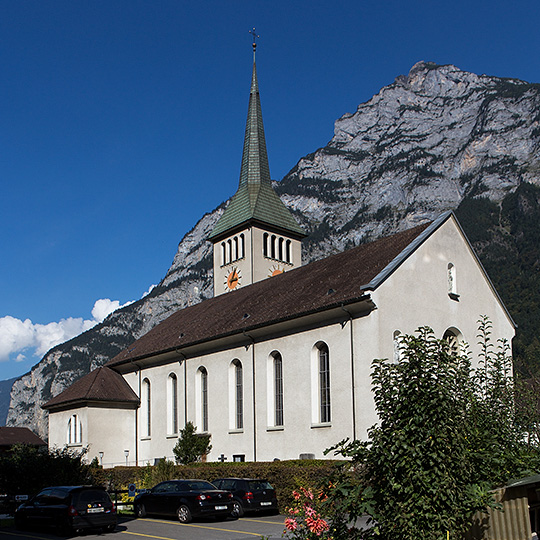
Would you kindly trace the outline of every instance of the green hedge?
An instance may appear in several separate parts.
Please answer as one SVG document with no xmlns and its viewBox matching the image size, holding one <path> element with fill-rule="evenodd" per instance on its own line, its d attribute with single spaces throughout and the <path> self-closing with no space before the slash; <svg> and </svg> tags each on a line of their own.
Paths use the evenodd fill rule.
<svg viewBox="0 0 540 540">
<path fill-rule="evenodd" d="M 211 482 L 216 479 L 224 477 L 234 477 L 257 478 L 268 480 L 276 490 L 281 512 L 292 503 L 292 491 L 300 486 L 309 487 L 317 487 L 323 484 L 326 479 L 340 462 L 328 460 L 291 460 L 291 461 L 228 463 L 213 462 L 209 463 L 197 463 L 189 465 L 176 465 L 171 462 L 162 462 L 154 466 L 134 467 L 116 467 L 112 469 L 92 468 L 92 479 L 95 484 L 103 485 L 109 489 L 126 489 L 130 483 L 134 483 L 138 489 L 151 487 L 161 481 L 169 479 L 194 478 L 207 480 Z"/>
</svg>

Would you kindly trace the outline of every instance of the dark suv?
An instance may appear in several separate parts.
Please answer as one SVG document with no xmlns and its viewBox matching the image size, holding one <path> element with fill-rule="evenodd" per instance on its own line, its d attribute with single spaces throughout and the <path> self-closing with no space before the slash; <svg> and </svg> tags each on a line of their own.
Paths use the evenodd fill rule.
<svg viewBox="0 0 540 540">
<path fill-rule="evenodd" d="M 115 529 L 117 522 L 116 510 L 108 494 L 104 488 L 92 486 L 56 486 L 45 488 L 30 500 L 20 505 L 15 512 L 15 523 L 18 529 L 28 526 L 45 527 L 54 527 L 65 533 L 87 529 L 100 529 L 111 531 Z"/>
<path fill-rule="evenodd" d="M 242 478 L 224 478 L 213 481 L 213 484 L 220 489 L 230 491 L 233 495 L 233 516 L 242 517 L 246 511 L 269 511 L 274 513 L 278 513 L 278 503 L 275 491 L 269 482 L 265 480 Z"/>
</svg>

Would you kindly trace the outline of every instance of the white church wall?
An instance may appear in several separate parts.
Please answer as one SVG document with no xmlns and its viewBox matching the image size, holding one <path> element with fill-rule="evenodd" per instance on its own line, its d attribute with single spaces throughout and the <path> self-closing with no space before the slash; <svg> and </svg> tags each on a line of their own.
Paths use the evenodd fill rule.
<svg viewBox="0 0 540 540">
<path fill-rule="evenodd" d="M 514 328 L 456 224 L 451 217 L 423 244 L 373 294 L 373 298 L 379 309 L 374 314 L 378 324 L 378 338 L 381 352 L 386 358 L 392 355 L 392 335 L 397 329 L 403 333 L 414 333 L 419 326 L 428 325 L 433 329 L 437 337 L 442 338 L 446 330 L 453 327 L 458 330 L 469 345 L 474 358 L 478 358 L 477 331 L 478 327 L 477 320 L 486 314 L 493 324 L 493 340 L 495 344 L 498 338 L 505 338 L 510 342 L 514 334 Z M 457 296 L 449 294 L 448 264 L 454 265 Z"/>
</svg>

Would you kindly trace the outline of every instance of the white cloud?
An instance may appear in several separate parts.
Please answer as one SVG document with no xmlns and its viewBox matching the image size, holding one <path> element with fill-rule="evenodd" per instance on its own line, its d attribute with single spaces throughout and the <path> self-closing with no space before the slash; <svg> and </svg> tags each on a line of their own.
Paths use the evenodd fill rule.
<svg viewBox="0 0 540 540">
<path fill-rule="evenodd" d="M 128 302 L 122 305 L 117 300 L 103 299 L 98 299 L 95 303 L 91 312 L 93 319 L 74 318 L 70 317 L 59 321 L 46 324 L 34 324 L 29 318 L 23 321 L 8 315 L 0 318 L 0 361 L 7 361 L 11 359 L 17 362 L 24 362 L 29 354 L 40 359 L 51 348 L 72 338 L 91 328 L 102 321 L 115 310 L 128 305 L 133 302 Z"/>
<path fill-rule="evenodd" d="M 95 303 L 91 313 L 93 317 L 96 322 L 101 322 L 110 314 L 117 310 L 124 307 L 134 302 L 130 301 L 120 306 L 120 302 L 116 300 L 113 301 L 109 299 L 98 299 Z"/>
</svg>

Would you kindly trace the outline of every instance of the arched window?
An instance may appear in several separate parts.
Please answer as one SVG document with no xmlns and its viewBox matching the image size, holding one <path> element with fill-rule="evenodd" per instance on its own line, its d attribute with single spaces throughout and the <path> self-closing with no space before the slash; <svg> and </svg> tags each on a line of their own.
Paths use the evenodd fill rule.
<svg viewBox="0 0 540 540">
<path fill-rule="evenodd" d="M 270 257 L 274 259 L 276 258 L 276 236 L 274 235 L 271 236 L 270 256 Z"/>
<path fill-rule="evenodd" d="M 264 233 L 263 236 L 263 255 L 264 257 L 268 257 L 269 255 L 269 235 L 268 233 Z"/>
<path fill-rule="evenodd" d="M 229 240 L 228 238 L 227 243 L 226 263 L 226 264 L 230 263 L 232 260 L 232 243 L 230 238 Z"/>
<path fill-rule="evenodd" d="M 395 363 L 399 362 L 401 358 L 401 333 L 399 330 L 395 330 L 393 334 L 393 359 Z"/>
<path fill-rule="evenodd" d="M 233 394 L 234 398 L 234 428 L 239 429 L 243 429 L 243 369 L 242 364 L 238 359 L 234 359 L 231 365 L 233 372 L 233 386 L 234 390 Z"/>
<path fill-rule="evenodd" d="M 457 290 L 456 268 L 453 263 L 449 263 L 447 269 L 448 294 L 451 298 L 457 300 L 459 297 Z"/>
<path fill-rule="evenodd" d="M 233 252 L 232 259 L 233 261 L 238 259 L 239 257 L 239 247 L 238 238 L 236 235 L 233 240 Z"/>
<path fill-rule="evenodd" d="M 284 426 L 283 403 L 283 374 L 282 357 L 279 352 L 272 353 L 273 359 L 273 384 L 274 392 L 274 426 Z"/>
<path fill-rule="evenodd" d="M 455 328 L 450 328 L 445 331 L 443 336 L 443 340 L 447 341 L 449 345 L 449 352 L 455 355 L 459 354 L 462 340 L 462 336 L 460 332 Z"/>
<path fill-rule="evenodd" d="M 285 246 L 285 260 L 287 263 L 291 263 L 292 262 L 291 249 L 291 240 L 287 240 Z"/>
<path fill-rule="evenodd" d="M 141 398 L 142 416 L 142 435 L 145 437 L 151 437 L 151 385 L 149 380 L 145 378 L 142 383 L 142 394 Z"/>
<path fill-rule="evenodd" d="M 284 260 L 284 240 L 281 236 L 278 241 L 278 259 L 282 261 Z"/>
<path fill-rule="evenodd" d="M 320 417 L 319 419 L 321 423 L 327 423 L 331 421 L 331 411 L 330 388 L 330 374 L 329 351 L 328 346 L 322 343 L 317 346 L 318 352 L 319 389 L 319 401 Z"/>
<path fill-rule="evenodd" d="M 225 242 L 222 242 L 221 245 L 221 265 L 223 266 L 226 262 L 226 249 Z"/>
<path fill-rule="evenodd" d="M 197 417 L 198 429 L 203 432 L 208 432 L 209 428 L 208 401 L 208 373 L 205 367 L 201 366 L 198 371 L 198 383 L 197 387 L 198 393 L 198 404 Z"/>
<path fill-rule="evenodd" d="M 239 248 L 239 258 L 244 258 L 245 254 L 245 237 L 243 233 L 239 236 L 240 241 Z"/>
<path fill-rule="evenodd" d="M 82 425 L 78 416 L 75 414 L 70 417 L 68 421 L 67 436 L 67 443 L 71 445 L 72 444 L 82 444 Z"/>
<path fill-rule="evenodd" d="M 168 376 L 167 395 L 167 405 L 168 427 L 168 434 L 176 434 L 178 431 L 178 383 L 176 374 L 172 373 Z"/>
</svg>

